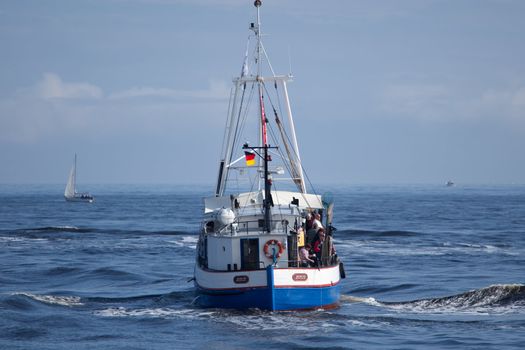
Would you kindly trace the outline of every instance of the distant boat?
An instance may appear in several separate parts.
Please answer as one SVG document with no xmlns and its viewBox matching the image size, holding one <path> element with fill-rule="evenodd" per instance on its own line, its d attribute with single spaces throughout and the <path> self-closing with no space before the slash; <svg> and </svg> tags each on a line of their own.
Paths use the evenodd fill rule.
<svg viewBox="0 0 525 350">
<path fill-rule="evenodd" d="M 449 187 L 451 187 L 455 185 L 455 183 L 453 181 L 449 180 L 446 182 L 446 186 Z"/>
<path fill-rule="evenodd" d="M 83 193 L 78 193 L 76 189 L 76 172 L 77 156 L 75 153 L 74 163 L 72 167 L 70 172 L 68 181 L 65 189 L 64 196 L 66 201 L 71 202 L 87 202 L 91 203 L 94 201 L 94 197 L 87 192 Z"/>
</svg>

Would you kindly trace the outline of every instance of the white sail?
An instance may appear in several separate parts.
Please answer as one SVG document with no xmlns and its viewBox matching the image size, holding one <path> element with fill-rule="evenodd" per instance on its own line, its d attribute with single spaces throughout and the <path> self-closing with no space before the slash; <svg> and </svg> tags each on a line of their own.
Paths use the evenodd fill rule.
<svg viewBox="0 0 525 350">
<path fill-rule="evenodd" d="M 71 169 L 68 180 L 65 190 L 64 195 L 67 198 L 72 198 L 75 196 L 76 188 L 76 154 L 75 157 L 75 161 Z"/>
<path fill-rule="evenodd" d="M 74 163 L 71 169 L 68 180 L 65 190 L 64 195 L 66 201 L 71 202 L 84 202 L 91 203 L 94 201 L 94 197 L 88 192 L 78 193 L 76 187 L 76 172 L 77 156 L 75 153 Z"/>
</svg>

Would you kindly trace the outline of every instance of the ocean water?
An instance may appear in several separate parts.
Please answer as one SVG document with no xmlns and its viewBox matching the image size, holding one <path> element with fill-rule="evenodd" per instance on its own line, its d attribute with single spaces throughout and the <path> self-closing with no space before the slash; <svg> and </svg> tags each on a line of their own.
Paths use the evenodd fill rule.
<svg viewBox="0 0 525 350">
<path fill-rule="evenodd" d="M 234 311 L 197 308 L 194 304 L 192 278 L 196 242 L 202 209 L 202 198 L 213 190 L 212 186 L 86 186 L 96 197 L 96 203 L 67 203 L 62 199 L 63 186 L 2 186 L 0 190 L 0 349 L 246 349 L 250 348 L 319 349 L 522 349 L 525 342 L 525 186 L 369 186 L 323 187 L 320 192 L 330 191 L 335 198 L 334 219 L 336 248 L 345 265 L 347 277 L 342 283 L 341 305 L 338 309 L 301 312 Z"/>
</svg>

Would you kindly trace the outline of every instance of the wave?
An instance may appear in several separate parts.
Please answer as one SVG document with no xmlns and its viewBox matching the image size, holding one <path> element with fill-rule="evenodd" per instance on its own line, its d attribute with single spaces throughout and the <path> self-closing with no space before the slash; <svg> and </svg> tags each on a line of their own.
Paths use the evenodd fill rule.
<svg viewBox="0 0 525 350">
<path fill-rule="evenodd" d="M 81 228 L 74 226 L 67 226 L 55 226 L 35 227 L 15 229 L 4 229 L 0 230 L 0 234 L 4 234 L 7 236 L 0 237 L 5 240 L 24 240 L 19 237 L 29 238 L 35 240 L 42 239 L 42 237 L 46 237 L 46 234 L 69 233 L 85 233 L 94 232 L 95 230 L 91 228 Z M 51 236 L 47 236 L 48 238 Z"/>
<path fill-rule="evenodd" d="M 119 297 L 87 297 L 83 299 L 87 302 L 96 303 L 128 303 L 147 300 L 153 300 L 161 298 L 165 295 L 162 294 L 154 294 L 150 295 L 141 295 L 137 296 Z"/>
<path fill-rule="evenodd" d="M 349 239 L 345 240 L 336 240 L 337 246 L 347 249 L 359 251 L 359 253 L 365 256 L 369 256 L 372 254 L 378 254 L 390 256 L 442 256 L 446 255 L 450 256 L 487 254 L 492 255 L 518 256 L 523 253 L 523 249 L 512 247 L 500 248 L 495 245 L 485 244 L 480 244 L 439 242 L 432 244 L 421 244 L 399 243 L 380 239 L 360 240 Z"/>
<path fill-rule="evenodd" d="M 81 228 L 74 226 L 70 226 L 66 225 L 64 226 L 50 226 L 33 228 L 21 229 L 16 230 L 15 232 L 20 233 L 35 233 L 40 232 L 44 233 L 51 232 L 74 232 L 83 233 L 90 232 L 93 230 L 89 228 Z"/>
<path fill-rule="evenodd" d="M 45 275 L 52 276 L 69 275 L 73 275 L 78 273 L 82 270 L 81 269 L 74 267 L 54 267 L 45 271 Z"/>
<path fill-rule="evenodd" d="M 22 243 L 27 241 L 31 238 L 24 237 L 2 236 L 0 236 L 0 243 L 12 244 L 15 243 Z M 48 240 L 47 239 L 41 238 L 34 238 L 30 240 L 33 241 L 40 241 L 44 242 Z"/>
<path fill-rule="evenodd" d="M 95 315 L 103 317 L 139 317 L 162 318 L 171 318 L 179 316 L 190 316 L 199 317 L 203 312 L 198 311 L 194 309 L 176 309 L 167 307 L 155 308 L 142 308 L 134 309 L 122 307 L 112 307 L 101 310 L 93 311 Z"/>
<path fill-rule="evenodd" d="M 86 298 L 90 303 L 103 304 L 112 304 L 114 305 L 93 311 L 95 315 L 103 317 L 128 317 L 151 318 L 172 318 L 177 317 L 194 318 L 209 314 L 209 311 L 204 311 L 194 308 L 191 304 L 194 297 L 194 290 L 186 290 L 162 294 L 111 298 L 103 297 L 94 297 Z M 148 306 L 136 307 L 139 302 L 148 302 Z M 132 306 L 127 306 L 127 304 L 132 304 Z"/>
<path fill-rule="evenodd" d="M 193 232 L 178 230 L 135 230 L 104 228 L 85 227 L 81 227 L 66 225 L 61 226 L 54 226 L 32 227 L 16 229 L 4 229 L 0 230 L 0 233 L 22 234 L 43 233 L 69 232 L 74 233 L 89 233 L 91 232 L 96 233 L 117 234 L 128 235 L 132 234 L 141 235 L 155 235 L 170 236 L 193 235 L 197 235 L 197 233 Z"/>
<path fill-rule="evenodd" d="M 344 295 L 341 301 L 352 302 L 359 302 L 366 303 L 373 306 L 383 307 L 397 311 L 421 313 L 449 313 L 460 312 L 467 313 L 471 312 L 478 313 L 505 313 L 514 312 L 521 313 L 525 312 L 525 285 L 517 284 L 504 284 L 502 285 L 493 285 L 483 288 L 469 291 L 455 295 L 437 298 L 431 298 L 402 302 L 381 302 L 373 298 L 359 297 Z"/>
<path fill-rule="evenodd" d="M 154 235 L 167 236 L 188 236 L 197 237 L 199 233 L 180 230 L 151 230 L 123 229 L 101 228 L 81 227 L 65 225 L 63 226 L 53 226 L 35 227 L 15 229 L 4 229 L 0 230 L 0 234 L 6 234 L 6 237 L 0 237 L 5 240 L 16 240 L 16 237 L 25 236 L 30 238 L 37 239 L 47 234 L 70 233 L 91 233 L 111 235 L 118 235 L 129 236 L 133 235 L 140 236 L 150 236 Z"/>
<path fill-rule="evenodd" d="M 413 284 L 405 283 L 406 284 L 401 284 L 387 287 L 373 286 L 365 286 L 356 288 L 351 290 L 351 293 L 383 293 L 397 291 L 402 290 L 406 290 L 414 288 L 418 286 L 417 284 Z"/>
<path fill-rule="evenodd" d="M 170 236 L 193 235 L 197 235 L 197 233 L 187 232 L 189 231 L 167 230 L 151 230 L 153 231 L 145 230 L 139 230 L 133 229 L 135 230 L 117 229 L 97 229 L 96 232 L 112 234 L 131 235 L 140 235 L 138 236 L 147 235 L 157 235 Z"/>
<path fill-rule="evenodd" d="M 515 284 L 507 284 L 505 285 L 495 285 L 451 296 L 439 298 L 422 299 L 408 302 L 398 303 L 385 303 L 390 306 L 399 306 L 408 305 L 423 309 L 439 309 L 446 308 L 465 309 L 481 307 L 502 306 L 511 306 L 517 304 L 524 304 L 525 300 L 525 285 Z"/>
<path fill-rule="evenodd" d="M 176 236 L 185 235 L 191 235 L 198 236 L 198 234 L 197 232 L 179 231 L 153 231 L 149 233 L 151 234 L 160 235 L 172 235 Z"/>
<path fill-rule="evenodd" d="M 41 295 L 23 292 L 13 293 L 12 292 L 11 296 L 22 296 L 42 303 L 54 305 L 67 306 L 69 307 L 74 306 L 85 305 L 81 302 L 81 298 L 76 296 L 67 296 L 45 295 Z"/>
<path fill-rule="evenodd" d="M 182 236 L 179 240 L 175 241 L 168 241 L 168 243 L 172 243 L 180 247 L 188 247 L 196 250 L 196 246 L 198 241 L 198 237 L 196 236 Z"/>
<path fill-rule="evenodd" d="M 98 279 L 101 278 L 106 278 L 114 280 L 127 280 L 131 281 L 136 280 L 141 280 L 141 277 L 137 274 L 112 268 L 108 267 L 101 267 L 94 270 L 89 271 L 88 275 Z"/>
<path fill-rule="evenodd" d="M 378 302 L 375 298 L 371 297 L 362 297 L 347 295 L 341 295 L 340 301 L 342 302 L 351 303 L 363 303 L 368 304 L 374 306 L 384 306 L 384 304 L 380 302 Z"/>
<path fill-rule="evenodd" d="M 344 230 L 337 230 L 335 234 L 337 236 L 343 235 L 348 236 L 361 236 L 384 237 L 406 237 L 419 236 L 424 234 L 410 231 L 398 230 L 379 231 L 369 230 L 365 230 L 348 229 Z"/>
<path fill-rule="evenodd" d="M 194 294 L 193 288 L 189 290 L 177 291 L 164 294 L 150 294 L 133 296 L 117 297 L 86 297 L 82 299 L 86 302 L 96 303 L 113 304 L 117 304 L 130 303 L 140 301 L 164 302 L 168 303 L 178 301 L 190 301 L 190 303 L 193 298 Z"/>
<path fill-rule="evenodd" d="M 132 304 L 145 301 L 157 304 L 172 304 L 176 302 L 183 302 L 190 305 L 194 295 L 193 290 L 187 290 L 183 291 L 179 291 L 162 294 L 153 294 L 133 296 L 117 297 L 83 297 L 71 295 L 59 295 L 37 294 L 26 292 L 15 292 L 10 294 L 8 298 L 1 302 L 10 308 L 27 310 L 32 308 L 31 301 L 36 301 L 45 304 L 71 307 L 76 306 L 84 306 L 88 304 L 114 304 L 112 305 Z"/>
<path fill-rule="evenodd" d="M 111 307 L 94 311 L 95 316 L 106 317 L 123 318 L 127 317 L 132 318 L 152 318 L 171 319 L 178 318 L 190 321 L 197 319 L 211 320 L 215 323 L 221 323 L 230 328 L 232 327 L 245 330 L 267 331 L 272 330 L 278 331 L 284 329 L 308 332 L 312 330 L 314 326 L 310 321 L 318 319 L 317 315 L 322 315 L 323 311 L 313 311 L 308 314 L 309 318 L 306 319 L 303 312 L 293 313 L 287 312 L 283 313 L 266 311 L 257 309 L 235 310 L 236 309 L 201 308 L 188 305 L 182 305 L 182 307 L 173 306 L 132 308 L 128 307 Z M 323 318 L 325 326 L 338 317 L 334 314 L 330 314 Z"/>
</svg>

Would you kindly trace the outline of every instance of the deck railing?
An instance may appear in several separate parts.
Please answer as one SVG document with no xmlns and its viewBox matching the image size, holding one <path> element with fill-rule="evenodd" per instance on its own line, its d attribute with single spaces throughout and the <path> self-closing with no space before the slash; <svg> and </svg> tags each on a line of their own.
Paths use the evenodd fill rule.
<svg viewBox="0 0 525 350">
<path fill-rule="evenodd" d="M 237 236 L 242 235 L 250 235 L 250 233 L 255 233 L 260 234 L 264 233 L 264 223 L 260 222 L 263 220 L 248 220 L 250 221 L 235 222 L 219 230 L 219 233 L 223 235 Z M 292 227 L 289 224 L 288 220 L 272 220 L 270 224 L 270 234 L 278 233 L 280 234 L 284 233 L 287 234 Z"/>
</svg>

